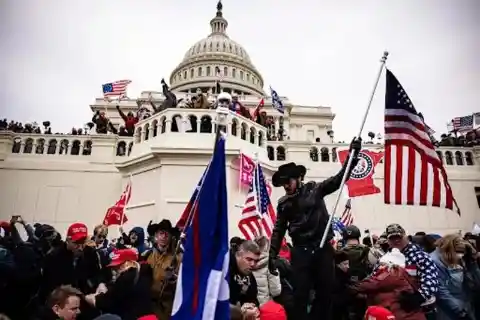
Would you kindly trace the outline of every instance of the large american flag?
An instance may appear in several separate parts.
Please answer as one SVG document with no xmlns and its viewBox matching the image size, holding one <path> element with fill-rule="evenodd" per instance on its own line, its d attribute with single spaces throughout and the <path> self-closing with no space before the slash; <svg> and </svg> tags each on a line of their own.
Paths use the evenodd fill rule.
<svg viewBox="0 0 480 320">
<path fill-rule="evenodd" d="M 245 204 L 243 208 L 241 219 L 238 224 L 239 229 L 247 240 L 251 240 L 261 236 L 271 237 L 276 216 L 275 211 L 270 200 L 269 193 L 267 189 L 267 185 L 260 165 L 257 164 L 254 173 L 253 179 L 247 195 Z"/>
<path fill-rule="evenodd" d="M 127 85 L 128 86 L 131 82 L 131 80 L 120 80 L 109 83 L 106 83 L 102 85 L 102 89 L 104 97 L 117 96 L 121 96 L 119 97 L 126 96 Z"/>
<path fill-rule="evenodd" d="M 468 115 L 470 116 L 458 117 L 457 117 L 452 120 L 453 130 L 456 131 L 468 131 L 473 129 L 474 116 L 472 115 Z"/>
<path fill-rule="evenodd" d="M 420 117 L 404 89 L 391 71 L 387 70 L 386 83 L 385 112 L 385 121 L 384 200 L 385 204 L 432 206 L 447 208 L 453 210 L 454 205 L 459 210 L 456 202 L 440 157 L 436 152 L 429 136 L 423 119 Z"/>
<path fill-rule="evenodd" d="M 354 219 L 351 210 L 351 199 L 348 199 L 345 205 L 345 206 L 344 210 L 340 219 L 340 222 L 346 227 L 347 227 L 353 224 Z"/>
</svg>

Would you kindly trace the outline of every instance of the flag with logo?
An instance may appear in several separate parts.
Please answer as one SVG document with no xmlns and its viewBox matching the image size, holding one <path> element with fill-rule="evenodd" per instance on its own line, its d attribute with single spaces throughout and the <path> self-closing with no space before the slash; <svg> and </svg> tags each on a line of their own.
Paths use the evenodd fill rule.
<svg viewBox="0 0 480 320">
<path fill-rule="evenodd" d="M 103 224 L 107 226 L 114 225 L 122 225 L 129 220 L 125 214 L 125 207 L 127 206 L 131 196 L 131 178 L 125 188 L 125 189 L 121 195 L 119 200 L 116 202 L 114 206 L 110 207 L 107 211 L 103 221 Z"/>
<path fill-rule="evenodd" d="M 359 153 L 358 162 L 355 168 L 353 169 L 349 179 L 346 184 L 348 190 L 349 198 L 380 193 L 380 189 L 374 183 L 373 177 L 376 165 L 380 162 L 383 157 L 383 152 L 375 152 L 368 150 L 363 150 Z M 338 158 L 342 165 L 347 161 L 349 150 L 342 150 L 338 152 Z"/>
<path fill-rule="evenodd" d="M 186 227 L 185 249 L 179 271 L 171 320 L 221 320 L 230 318 L 229 291 L 228 277 L 229 259 L 228 216 L 226 165 L 225 148 L 225 138 L 220 138 L 217 142 L 213 157 L 204 177 L 202 186 L 199 191 L 195 202 L 192 223 Z"/>
</svg>

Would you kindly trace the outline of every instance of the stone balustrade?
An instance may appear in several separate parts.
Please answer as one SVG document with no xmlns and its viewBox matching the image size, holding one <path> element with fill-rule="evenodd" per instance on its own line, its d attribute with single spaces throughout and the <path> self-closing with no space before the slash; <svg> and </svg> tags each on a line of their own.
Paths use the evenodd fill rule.
<svg viewBox="0 0 480 320">
<path fill-rule="evenodd" d="M 188 109 L 177 108 L 173 109 L 167 109 L 137 123 L 136 126 L 134 143 L 138 144 L 164 134 L 178 133 L 199 134 L 214 134 L 216 126 L 216 110 L 210 109 Z M 228 119 L 227 134 L 241 139 L 264 148 L 266 145 L 267 129 L 253 121 L 231 112 Z"/>
<path fill-rule="evenodd" d="M 103 149 L 95 154 L 99 157 L 105 157 L 101 162 L 114 163 L 116 158 L 129 157 L 135 145 L 154 138 L 158 135 L 179 134 L 214 134 L 216 111 L 199 109 L 167 109 L 147 119 L 140 121 L 136 126 L 135 137 L 130 137 L 111 135 L 64 135 L 54 134 L 48 135 L 38 134 L 15 133 L 7 131 L 0 131 L 0 160 L 3 160 L 10 155 L 41 156 L 51 157 L 56 156 L 78 156 L 87 159 L 98 149 Z M 349 144 L 337 144 L 315 143 L 292 141 L 266 141 L 266 129 L 250 120 L 232 113 L 228 121 L 228 132 L 230 136 L 236 137 L 248 144 L 266 150 L 267 158 L 274 165 L 279 165 L 287 161 L 293 161 L 302 163 L 315 162 L 329 163 L 338 161 L 337 156 L 337 150 L 347 149 Z M 456 167 L 469 166 L 477 167 L 480 163 L 480 148 L 440 147 L 436 151 L 446 166 Z M 377 144 L 365 144 L 365 148 L 372 150 L 383 150 L 383 145 Z"/>
<path fill-rule="evenodd" d="M 337 162 L 337 150 L 341 150 L 348 149 L 349 144 L 327 144 L 287 141 L 268 141 L 267 146 L 267 152 L 269 161 L 282 162 L 294 161 L 301 162 Z M 441 147 L 435 150 L 446 166 L 471 166 L 479 164 L 478 159 L 480 150 L 474 148 L 456 147 Z M 365 144 L 364 148 L 374 151 L 383 151 L 383 145 L 377 144 Z"/>
</svg>

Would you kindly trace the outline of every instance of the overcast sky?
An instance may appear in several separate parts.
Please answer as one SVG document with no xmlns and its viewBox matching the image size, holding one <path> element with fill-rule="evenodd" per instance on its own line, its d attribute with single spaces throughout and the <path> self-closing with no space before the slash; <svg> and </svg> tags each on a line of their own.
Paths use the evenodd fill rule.
<svg viewBox="0 0 480 320">
<path fill-rule="evenodd" d="M 263 76 L 266 90 L 271 85 L 294 103 L 316 106 L 331 106 L 337 115 L 334 124 L 337 139 L 345 140 L 356 134 L 378 71 L 379 61 L 385 48 L 390 51 L 388 66 L 397 76 L 418 110 L 424 113 L 427 123 L 437 131 L 446 131 L 446 122 L 454 117 L 467 115 L 480 110 L 480 0 L 388 0 L 345 0 L 341 1 L 301 0 L 292 1 L 256 0 L 224 0 L 224 15 L 229 23 L 227 32 L 232 39 L 242 44 Z M 24 122 L 50 120 L 54 131 L 67 132 L 72 126 L 81 127 L 92 117 L 89 106 L 101 93 L 101 83 L 127 78 L 133 81 L 129 88 L 129 97 L 136 97 L 142 90 L 159 90 L 161 77 L 167 78 L 191 46 L 210 32 L 209 20 L 215 15 L 216 0 L 85 0 L 81 1 L 49 0 L 2 0 L 0 4 L 0 116 Z M 384 81 L 382 77 L 365 131 L 383 132 L 383 111 Z"/>
</svg>

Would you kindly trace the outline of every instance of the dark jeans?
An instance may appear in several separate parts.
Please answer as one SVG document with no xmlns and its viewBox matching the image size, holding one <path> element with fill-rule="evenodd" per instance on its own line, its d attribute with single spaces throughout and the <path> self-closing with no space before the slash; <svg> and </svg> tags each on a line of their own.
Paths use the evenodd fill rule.
<svg viewBox="0 0 480 320">
<path fill-rule="evenodd" d="M 331 245 L 327 242 L 322 250 L 317 246 L 294 247 L 291 252 L 291 260 L 293 272 L 294 302 L 295 301 L 295 320 L 320 319 L 324 319 L 329 320 L 333 318 L 332 315 L 333 303 L 332 298 L 335 278 L 334 257 L 334 251 Z M 315 292 L 315 297 L 310 314 L 307 314 L 307 306 L 310 296 L 310 292 L 313 288 Z"/>
</svg>

